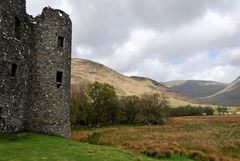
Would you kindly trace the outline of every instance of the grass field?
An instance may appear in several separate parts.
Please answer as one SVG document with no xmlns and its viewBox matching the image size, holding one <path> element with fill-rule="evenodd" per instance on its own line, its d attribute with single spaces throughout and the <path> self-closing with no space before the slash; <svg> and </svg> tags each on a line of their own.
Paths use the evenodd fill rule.
<svg viewBox="0 0 240 161">
<path fill-rule="evenodd" d="M 86 143 L 81 143 L 60 138 L 46 135 L 26 133 L 15 133 L 17 134 L 12 134 L 0 136 L 0 161 L 45 161 L 43 160 L 50 161 L 157 161 L 158 159 L 149 157 L 131 152 L 126 150 L 121 150 L 116 148 L 104 146 L 93 145 Z M 162 159 L 163 161 L 180 160 L 185 161 L 187 158 L 176 156 L 172 157 L 174 158 L 168 159 Z"/>
<path fill-rule="evenodd" d="M 223 160 L 240 161 L 240 116 L 231 115 L 231 116 L 191 117 L 184 117 L 168 119 L 166 125 L 160 126 L 118 126 L 83 130 L 79 130 L 72 132 L 72 139 L 78 141 L 85 142 L 89 142 L 93 144 L 109 145 L 124 149 L 129 149 L 133 151 L 146 154 L 150 156 L 157 157 L 171 156 L 177 154 L 183 155 L 198 160 L 209 160 L 214 161 Z"/>
</svg>

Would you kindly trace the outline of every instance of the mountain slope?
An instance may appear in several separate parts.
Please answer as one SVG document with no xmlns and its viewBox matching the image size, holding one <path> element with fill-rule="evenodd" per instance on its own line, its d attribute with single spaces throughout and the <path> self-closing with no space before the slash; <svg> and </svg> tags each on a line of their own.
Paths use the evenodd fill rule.
<svg viewBox="0 0 240 161">
<path fill-rule="evenodd" d="M 235 80 L 225 88 L 217 93 L 213 95 L 206 97 L 198 99 L 201 101 L 201 102 L 214 104 L 219 105 L 227 105 L 236 106 L 240 106 L 240 77 L 239 77 Z"/>
<path fill-rule="evenodd" d="M 163 83 L 164 85 L 181 94 L 188 97 L 195 98 L 202 97 L 206 97 L 214 94 L 224 89 L 227 85 L 225 84 L 212 81 L 193 80 L 177 80 L 175 81 L 171 81 Z"/>
<path fill-rule="evenodd" d="M 89 60 L 79 59 L 72 59 L 72 85 L 73 89 L 77 90 L 80 88 L 84 88 L 89 83 L 93 83 L 94 81 L 98 81 L 103 83 L 107 83 L 115 87 L 116 90 L 119 96 L 128 96 L 132 95 L 141 96 L 145 94 L 152 94 L 156 93 L 163 94 L 168 100 L 172 106 L 184 105 L 191 104 L 191 102 L 195 102 L 191 99 L 183 96 L 179 94 L 164 86 L 157 82 L 147 78 L 133 77 L 129 77 L 122 75 L 111 69 L 103 65 Z"/>
</svg>

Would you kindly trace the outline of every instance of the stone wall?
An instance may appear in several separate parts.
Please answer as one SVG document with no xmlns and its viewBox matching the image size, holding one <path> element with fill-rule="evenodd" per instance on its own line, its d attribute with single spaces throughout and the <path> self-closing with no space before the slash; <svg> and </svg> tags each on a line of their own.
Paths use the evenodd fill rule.
<svg viewBox="0 0 240 161">
<path fill-rule="evenodd" d="M 32 52 L 33 58 L 32 65 L 34 67 L 31 72 L 31 95 L 35 97 L 32 99 L 31 106 L 29 106 L 28 128 L 34 131 L 54 134 L 58 134 L 65 136 L 70 134 L 69 110 L 70 90 L 70 81 L 71 55 L 68 53 L 71 53 L 71 22 L 69 18 L 66 14 L 59 10 L 55 10 L 48 8 L 44 8 L 42 15 L 35 19 L 36 23 L 34 27 L 34 43 Z M 58 84 L 56 79 L 57 75 L 57 72 L 62 72 L 62 83 Z M 58 46 L 58 41 L 59 35 L 63 40 L 62 48 Z"/>
<path fill-rule="evenodd" d="M 28 81 L 28 65 L 29 38 L 30 34 L 28 28 L 28 16 L 25 11 L 25 1 L 21 0 L 14 1 L 4 0 L 0 0 L 0 26 L 1 24 L 0 33 L 0 133 L 12 132 L 22 130 L 23 126 L 24 108 L 26 106 L 28 89 L 27 87 Z M 15 26 L 16 21 L 18 21 L 18 26 Z"/>
<path fill-rule="evenodd" d="M 40 16 L 34 18 L 26 14 L 25 0 L 1 0 L 0 3 L 0 55 L 0 134 L 5 133 L 23 130 L 59 135 L 65 137 L 69 137 L 70 131 L 70 116 L 69 108 L 70 92 L 71 48 L 72 26 L 71 21 L 68 15 L 62 11 L 49 8 L 45 8 Z"/>
</svg>

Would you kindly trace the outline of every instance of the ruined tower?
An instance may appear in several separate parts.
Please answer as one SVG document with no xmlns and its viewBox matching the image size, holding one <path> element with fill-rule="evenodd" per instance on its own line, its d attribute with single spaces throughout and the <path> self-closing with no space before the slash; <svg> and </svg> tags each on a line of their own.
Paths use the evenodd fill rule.
<svg viewBox="0 0 240 161">
<path fill-rule="evenodd" d="M 71 21 L 68 15 L 62 11 L 49 8 L 44 8 L 42 14 L 34 18 L 26 13 L 26 4 L 25 0 L 1 0 L 0 3 L 0 134 L 24 130 L 52 134 L 65 137 L 69 137 L 70 131 L 70 111 L 69 107 L 70 93 L 71 61 L 71 40 L 72 26 Z"/>
</svg>

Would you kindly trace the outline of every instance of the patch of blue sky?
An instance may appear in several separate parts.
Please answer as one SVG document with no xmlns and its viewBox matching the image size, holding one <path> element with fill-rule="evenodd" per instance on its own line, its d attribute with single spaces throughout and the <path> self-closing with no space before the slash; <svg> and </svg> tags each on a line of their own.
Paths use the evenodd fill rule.
<svg viewBox="0 0 240 161">
<path fill-rule="evenodd" d="M 175 65 L 180 65 L 184 63 L 185 62 L 181 59 L 178 59 L 174 60 L 171 62 Z"/>
<path fill-rule="evenodd" d="M 217 58 L 219 54 L 218 50 L 212 50 L 208 53 L 208 57 L 211 59 L 216 59 Z"/>
</svg>

